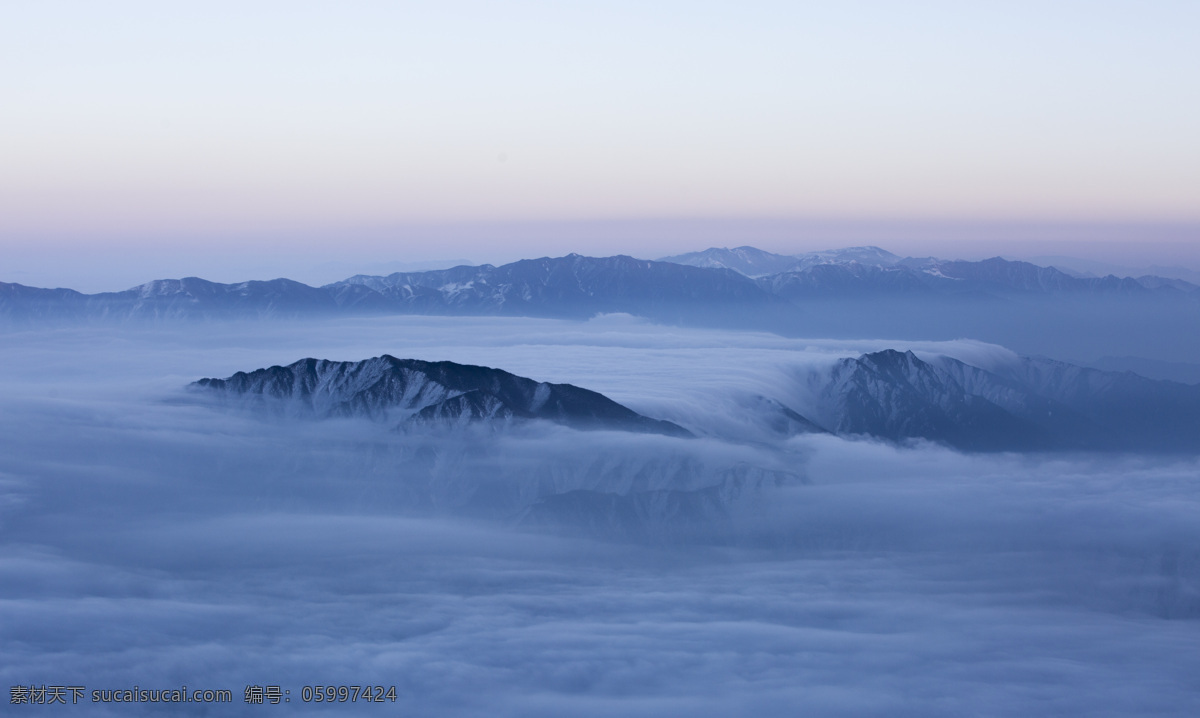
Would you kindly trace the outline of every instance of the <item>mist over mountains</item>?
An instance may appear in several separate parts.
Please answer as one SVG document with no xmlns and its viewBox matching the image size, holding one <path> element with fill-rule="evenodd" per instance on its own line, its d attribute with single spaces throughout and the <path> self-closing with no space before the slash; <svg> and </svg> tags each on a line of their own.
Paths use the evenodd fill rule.
<svg viewBox="0 0 1200 718">
<path fill-rule="evenodd" d="M 1043 451 L 1048 450 L 1137 451 L 1200 451 L 1200 387 L 1165 381 L 1153 381 L 1128 372 L 1105 372 L 1043 359 L 1020 358 L 985 370 L 943 355 L 924 361 L 911 352 L 888 350 L 839 361 L 827 377 L 813 382 L 818 399 L 815 417 L 838 434 L 860 434 L 893 440 L 922 438 L 965 450 Z"/>
<path fill-rule="evenodd" d="M 960 715 L 985 701 L 1004 715 L 1036 714 L 1051 700 L 1066 713 L 1187 715 L 1195 712 L 1200 573 L 1196 452 L 1184 449 L 1193 395 L 1181 386 L 1027 357 L 978 341 L 839 340 L 663 325 L 623 314 L 576 320 L 486 316 L 333 315 L 300 321 L 92 322 L 2 331 L 0 390 L 0 677 L 11 684 L 199 686 L 240 690 L 250 681 L 291 687 L 333 682 L 397 685 L 398 702 L 383 710 L 444 715 L 689 715 L 784 714 L 799 704 L 819 713 Z M 573 416 L 605 415 L 616 407 L 687 429 L 691 438 L 611 424 L 572 427 Z M 1072 448 L 1080 426 L 1127 447 Z M 156 715 L 160 706 L 96 706 L 96 715 Z M 1134 452 L 1139 425 L 1175 444 Z M 409 421 L 430 406 L 440 407 L 432 421 Z M 323 714 L 319 705 L 294 702 L 300 714 Z M 454 402 L 478 390 L 496 400 Z M 199 377 L 226 377 L 186 390 Z M 550 416 L 536 417 L 540 393 Z"/>
<path fill-rule="evenodd" d="M 223 321 L 233 318 L 301 320 L 394 314 L 551 317 L 578 321 L 602 314 L 623 313 L 671 325 L 765 329 L 785 336 L 890 337 L 899 340 L 945 340 L 963 336 L 1000 343 L 1028 356 L 1089 357 L 1099 365 L 1116 355 L 1159 380 L 1044 358 L 1028 358 L 1001 368 L 984 368 L 941 356 L 925 361 L 910 352 L 881 351 L 848 358 L 824 376 L 809 375 L 805 399 L 767 391 L 742 397 L 735 411 L 755 425 L 735 430 L 784 436 L 823 431 L 896 441 L 927 440 L 966 450 L 1044 450 L 1193 451 L 1199 434 L 1197 387 L 1161 380 L 1190 377 L 1200 344 L 1200 289 L 1181 280 L 1158 278 L 1079 278 L 1051 268 L 996 258 L 975 262 L 900 257 L 874 246 L 784 256 L 739 246 L 650 261 L 624 257 L 592 258 L 579 255 L 378 276 L 359 275 L 319 288 L 284 279 L 225 285 L 197 279 L 158 280 L 124 292 L 92 295 L 3 284 L 0 312 L 15 325 L 49 321 Z M 578 427 L 587 421 L 615 428 L 687 433 L 677 425 L 645 418 L 599 394 L 567 385 L 541 384 L 497 370 L 453 365 L 403 364 L 387 355 L 357 364 L 310 360 L 197 384 L 228 396 L 286 398 L 315 414 L 403 413 L 405 422 L 550 419 Z"/>
<path fill-rule="evenodd" d="M 227 379 L 200 379 L 189 388 L 212 395 L 250 400 L 257 406 L 295 415 L 319 417 L 354 416 L 404 423 L 461 425 L 477 422 L 497 423 L 525 419 L 542 419 L 577 428 L 608 429 L 690 436 L 688 432 L 673 424 L 644 417 L 595 392 L 570 385 L 538 382 L 497 369 L 444 362 L 429 362 L 384 356 L 357 362 L 335 362 L 307 358 L 288 365 L 237 373 Z"/>
<path fill-rule="evenodd" d="M 1004 345 L 1021 353 L 1094 363 L 1109 357 L 1128 357 L 1154 368 L 1155 378 L 1186 378 L 1194 373 L 1187 365 L 1200 355 L 1200 288 L 1181 280 L 1157 277 L 1080 278 L 1052 268 L 994 258 L 978 262 L 901 258 L 873 246 L 787 257 L 744 247 L 652 261 L 622 256 L 599 258 L 576 255 L 520 261 L 498 267 L 486 265 L 376 276 L 360 275 L 319 288 L 284 279 L 223 285 L 196 278 L 154 281 L 126 291 L 87 295 L 64 289 L 43 289 L 0 283 L 0 320 L 17 327 L 46 322 L 220 320 L 235 318 L 279 319 L 400 314 L 543 317 L 582 320 L 604 313 L 627 313 L 670 325 L 766 330 L 790 336 L 876 337 L 932 341 L 969 337 Z"/>
<path fill-rule="evenodd" d="M 13 718 L 1200 718 L 1200 3 L 594 2 L 0 3 L 0 679 Z"/>
<path fill-rule="evenodd" d="M 1105 372 L 1043 359 L 1019 358 L 993 363 L 988 370 L 942 354 L 920 359 L 914 352 L 889 349 L 840 360 L 829 366 L 798 369 L 774 396 L 750 395 L 739 401 L 736 411 L 752 437 L 762 442 L 809 433 L 831 432 L 844 437 L 860 436 L 896 442 L 925 440 L 968 451 L 1055 451 L 1072 450 L 1200 453 L 1200 387 L 1146 379 L 1129 372 Z M 274 415 L 307 418 L 362 417 L 399 426 L 430 425 L 456 428 L 480 423 L 495 428 L 517 421 L 542 419 L 574 428 L 645 432 L 690 438 L 694 434 L 672 422 L 647 418 L 596 392 L 566 384 L 539 383 L 498 369 L 445 362 L 430 362 L 384 356 L 356 362 L 335 362 L 309 358 L 287 365 L 237 373 L 226 379 L 200 379 L 189 386 L 194 392 Z M 725 440 L 739 438 L 701 420 L 691 430 Z"/>
</svg>

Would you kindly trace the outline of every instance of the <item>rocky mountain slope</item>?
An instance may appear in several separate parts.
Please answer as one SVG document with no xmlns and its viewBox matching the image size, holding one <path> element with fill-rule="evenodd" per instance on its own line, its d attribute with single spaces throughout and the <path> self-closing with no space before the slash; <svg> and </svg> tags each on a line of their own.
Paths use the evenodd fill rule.
<svg viewBox="0 0 1200 718">
<path fill-rule="evenodd" d="M 384 356 L 355 362 L 339 362 L 306 358 L 287 366 L 275 366 L 246 373 L 241 371 L 225 379 L 204 378 L 190 385 L 196 391 L 287 415 L 316 418 L 362 416 L 378 420 L 408 423 L 462 425 L 475 422 L 542 419 L 582 429 L 612 429 L 686 436 L 690 433 L 673 423 L 646 418 L 598 393 L 567 384 L 539 382 L 496 369 L 445 362 L 430 362 Z"/>
</svg>

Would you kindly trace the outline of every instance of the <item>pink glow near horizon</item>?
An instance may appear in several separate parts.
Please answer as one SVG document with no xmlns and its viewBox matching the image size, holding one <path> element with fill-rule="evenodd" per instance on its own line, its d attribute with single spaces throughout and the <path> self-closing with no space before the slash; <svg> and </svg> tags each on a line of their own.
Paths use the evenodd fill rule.
<svg viewBox="0 0 1200 718">
<path fill-rule="evenodd" d="M 1200 25 L 1200 4 L 1182 2 L 1007 3 L 990 6 L 935 2 L 840 5 L 769 2 L 722 6 L 675 2 L 602 5 L 451 3 L 429 9 L 372 1 L 343 6 L 297 3 L 170 5 L 134 0 L 100 4 L 68 1 L 11 5 L 0 11 L 0 234 L 0 281 L 20 281 L 56 261 L 116 274 L 139 263 L 145 270 L 202 273 L 224 252 L 225 274 L 330 263 L 461 258 L 487 262 L 566 252 L 657 255 L 748 243 L 782 253 L 872 243 L 903 253 L 970 256 L 1027 253 L 1151 254 L 1163 261 L 1194 262 L 1200 209 L 1200 96 L 1190 90 L 1200 54 L 1190 29 Z"/>
</svg>

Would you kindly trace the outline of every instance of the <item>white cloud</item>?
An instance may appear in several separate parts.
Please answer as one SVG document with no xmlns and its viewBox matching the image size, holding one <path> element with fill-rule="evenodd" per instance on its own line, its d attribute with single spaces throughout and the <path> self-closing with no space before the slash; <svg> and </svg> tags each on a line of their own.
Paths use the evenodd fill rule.
<svg viewBox="0 0 1200 718">
<path fill-rule="evenodd" d="M 736 425 L 730 396 L 782 386 L 797 367 L 818 365 L 884 345 L 665 328 L 611 317 L 588 323 L 411 317 L 297 325 L 204 325 L 8 334 L 0 346 L 0 638 L 0 684 L 230 688 L 238 701 L 245 684 L 280 684 L 293 690 L 291 709 L 331 715 L 352 711 L 449 715 L 964 715 L 1192 715 L 1200 710 L 1195 684 L 1200 658 L 1200 463 L 1139 457 L 964 455 L 934 447 L 907 449 L 829 437 L 685 440 L 536 427 L 496 436 L 480 431 L 468 447 L 436 434 L 401 435 L 367 422 L 273 422 L 178 401 L 185 382 L 312 356 L 354 360 L 380 354 L 483 363 L 539 379 L 577 382 L 645 411 L 716 429 Z M 445 499 L 449 484 L 511 483 L 527 490 L 545 477 L 585 487 L 675 486 L 743 463 L 793 472 L 801 479 L 734 513 L 729 542 L 621 543 L 514 528 L 505 516 L 471 518 L 458 505 L 414 501 L 413 487 L 432 480 Z M 398 706 L 325 709 L 296 702 L 303 684 L 396 684 Z M 1004 356 L 1001 349 L 967 343 L 887 345 L 959 356 Z M 446 449 L 431 469 L 423 469 L 421 447 Z M 96 705 L 91 715 L 130 715 L 130 710 Z"/>
</svg>

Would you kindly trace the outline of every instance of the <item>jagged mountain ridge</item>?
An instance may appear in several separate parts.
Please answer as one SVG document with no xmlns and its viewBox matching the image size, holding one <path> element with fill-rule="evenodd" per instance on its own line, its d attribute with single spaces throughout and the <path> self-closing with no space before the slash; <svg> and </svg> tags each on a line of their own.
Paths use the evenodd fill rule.
<svg viewBox="0 0 1200 718">
<path fill-rule="evenodd" d="M 885 350 L 837 360 L 827 371 L 813 370 L 803 378 L 805 400 L 794 409 L 776 397 L 748 396 L 740 399 L 741 423 L 717 430 L 700 428 L 701 433 L 733 441 L 780 440 L 799 434 L 829 432 L 842 436 L 867 436 L 895 442 L 923 439 L 969 451 L 1046 451 L 1069 450 L 1200 452 L 1200 387 L 1147 379 L 1128 372 L 1104 372 L 1045 359 L 1023 358 L 984 369 L 946 356 L 921 359 L 911 351 Z M 308 359 L 220 379 L 201 379 L 192 388 L 285 414 L 316 417 L 357 416 L 409 424 L 460 425 L 541 418 L 577 428 L 607 428 L 690 437 L 690 433 L 673 423 L 646 418 L 597 393 L 566 384 L 541 383 L 487 367 L 399 359 L 386 355 L 356 363 Z"/>
<path fill-rule="evenodd" d="M 960 384 L 909 352 L 886 350 L 839 361 L 818 391 L 818 420 L 838 434 L 861 434 L 895 441 L 922 438 L 969 450 L 1042 449 L 1037 432 L 995 404 L 966 390 Z"/>
<path fill-rule="evenodd" d="M 1144 360 L 1186 362 L 1200 350 L 1200 289 L 1172 282 L 1109 278 L 1082 279 L 1030 264 L 1003 260 L 934 263 L 906 259 L 884 267 L 857 262 L 828 263 L 753 280 L 728 269 L 708 269 L 622 257 L 594 258 L 572 255 L 494 266 L 466 267 L 374 277 L 360 276 L 319 288 L 285 280 L 224 285 L 193 278 L 157 281 L 123 292 L 93 295 L 0 284 L 0 325 L 30 326 L 93 321 L 118 322 L 329 317 L 396 314 L 521 316 L 581 320 L 605 313 L 627 313 L 664 324 L 768 331 L 786 335 L 837 338 L 886 337 L 908 340 L 947 340 L 967 337 L 1006 346 L 1022 354 L 1073 357 L 1128 355 L 1133 346 Z"/>
<path fill-rule="evenodd" d="M 0 315 L 13 319 L 150 319 L 285 318 L 342 314 L 445 314 L 525 316 L 585 319 L 600 313 L 624 312 L 666 322 L 768 328 L 794 325 L 811 301 L 895 298 L 998 297 L 1114 296 L 1200 302 L 1200 287 L 1162 278 L 1076 278 L 1052 268 L 994 258 L 980 262 L 907 260 L 891 261 L 895 254 L 869 261 L 841 261 L 846 256 L 867 258 L 878 249 L 869 247 L 812 254 L 809 266 L 751 279 L 728 268 L 707 268 L 621 256 L 598 258 L 577 256 L 523 260 L 502 266 L 485 265 L 377 276 L 360 275 L 319 288 L 286 279 L 223 284 L 192 277 L 175 280 L 156 280 L 125 291 L 87 295 L 66 289 L 44 289 L 0 282 Z"/>
<path fill-rule="evenodd" d="M 772 253 L 749 246 L 730 248 L 710 248 L 706 250 L 662 258 L 657 261 L 710 269 L 728 269 L 751 278 L 756 278 L 795 269 L 799 257 Z"/>
<path fill-rule="evenodd" d="M 1200 299 L 1200 288 L 1178 280 L 1161 280 L 1155 277 L 1119 278 L 1112 276 L 1097 278 L 1074 277 L 1051 267 L 1040 267 L 1028 263 L 992 258 L 976 262 L 961 261 L 901 262 L 888 266 L 868 265 L 855 262 L 818 264 L 804 269 L 785 272 L 756 279 L 760 287 L 773 294 L 794 301 L 829 299 L 857 299 L 888 296 L 903 297 L 926 297 L 971 295 L 987 297 L 1096 295 Z"/>
<path fill-rule="evenodd" d="M 774 254 L 747 245 L 733 249 L 717 248 L 670 257 L 659 260 L 700 267 L 733 270 L 754 279 L 770 293 L 790 299 L 800 299 L 942 292 L 950 293 L 1049 294 L 1066 292 L 1131 293 L 1172 289 L 1184 294 L 1196 292 L 1200 287 L 1182 280 L 1149 275 L 1137 277 L 1083 277 L 1050 266 L 1045 267 L 1022 261 L 1008 260 L 999 257 L 978 261 L 901 257 L 878 247 L 866 246 L 791 255 Z"/>
<path fill-rule="evenodd" d="M 964 450 L 1075 450 L 1199 452 L 1200 448 L 1200 387 L 1147 379 L 1128 372 L 1106 372 L 1043 359 L 1026 358 L 988 371 L 945 356 L 926 362 L 910 351 L 884 350 L 838 361 L 829 374 L 812 376 L 815 420 L 839 435 L 864 435 L 896 441 L 926 439 Z"/>
<path fill-rule="evenodd" d="M 239 372 L 226 379 L 203 378 L 189 386 L 195 390 L 237 399 L 290 414 L 316 417 L 363 416 L 379 420 L 413 423 L 465 424 L 485 420 L 542 419 L 584 429 L 603 428 L 686 436 L 690 433 L 674 424 L 645 417 L 598 393 L 568 384 L 539 382 L 493 368 L 447 362 L 430 362 L 383 356 L 356 362 L 340 362 L 307 358 L 286 366 L 275 366 L 250 372 Z"/>
<path fill-rule="evenodd" d="M 295 318 L 336 313 L 340 308 L 327 291 L 287 279 L 222 284 L 194 277 L 180 279 L 154 280 L 125 291 L 87 295 L 67 289 L 44 289 L 0 283 L 0 316 L 32 318 L 103 319 L 214 319 L 236 317 L 269 319 L 280 318 Z"/>
<path fill-rule="evenodd" d="M 523 260 L 498 267 L 487 265 L 417 273 L 397 273 L 384 277 L 358 276 L 323 287 L 344 307 L 379 301 L 362 291 L 369 288 L 396 308 L 419 313 L 451 313 L 586 318 L 602 313 L 624 312 L 669 321 L 683 320 L 701 310 L 732 319 L 759 311 L 778 309 L 787 305 L 743 276 L 729 270 L 708 270 L 669 263 L 641 260 L 626 256 L 595 258 L 573 254 L 565 257 Z"/>
<path fill-rule="evenodd" d="M 715 248 L 663 258 L 658 261 L 705 268 L 729 269 L 755 279 L 780 273 L 800 271 L 816 265 L 856 263 L 871 266 L 888 266 L 900 261 L 900 257 L 878 247 L 871 246 L 855 247 L 787 255 L 772 253 L 749 246 L 732 248 Z"/>
</svg>

